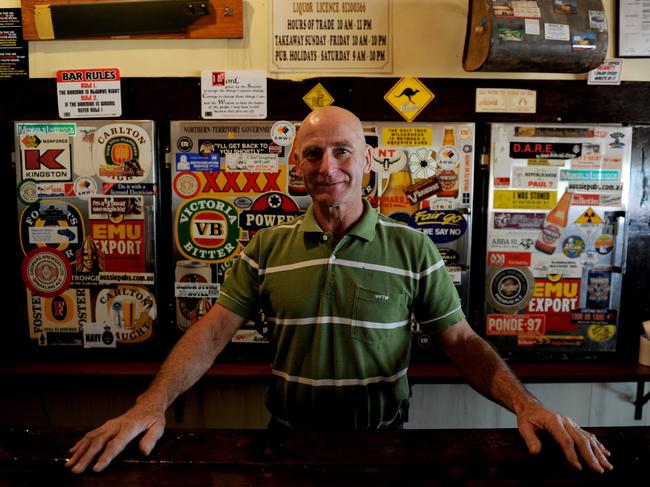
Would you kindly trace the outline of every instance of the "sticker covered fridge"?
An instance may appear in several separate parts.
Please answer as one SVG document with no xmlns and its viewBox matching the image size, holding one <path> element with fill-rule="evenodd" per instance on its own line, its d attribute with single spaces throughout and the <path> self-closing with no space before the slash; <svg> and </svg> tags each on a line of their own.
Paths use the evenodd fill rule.
<svg viewBox="0 0 650 487">
<path fill-rule="evenodd" d="M 625 270 L 626 206 L 628 197 L 632 128 L 620 126 L 493 124 L 491 129 L 490 171 L 487 215 L 485 309 L 484 335 L 504 356 L 525 357 L 556 355 L 566 357 L 587 357 L 615 351 L 619 324 L 622 277 Z"/>
<path fill-rule="evenodd" d="M 157 176 L 154 125 L 151 121 L 85 120 L 81 121 L 19 121 L 14 123 L 15 132 L 19 262 L 26 295 L 24 316 L 30 341 L 41 350 L 63 347 L 67 350 L 91 348 L 96 350 L 103 348 L 141 351 L 153 344 L 157 323 L 157 295 L 155 238 L 158 209 Z"/>
</svg>

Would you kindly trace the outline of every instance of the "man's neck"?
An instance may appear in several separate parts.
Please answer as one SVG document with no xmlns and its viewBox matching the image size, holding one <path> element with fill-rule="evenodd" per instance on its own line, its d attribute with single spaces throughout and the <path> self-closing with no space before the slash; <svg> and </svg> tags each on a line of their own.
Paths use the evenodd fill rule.
<svg viewBox="0 0 650 487">
<path fill-rule="evenodd" d="M 358 204 L 350 205 L 344 205 L 333 207 L 322 205 L 314 204 L 314 215 L 319 225 L 324 232 L 331 232 L 336 240 L 340 239 L 360 220 L 364 212 L 364 206 L 361 199 Z"/>
</svg>

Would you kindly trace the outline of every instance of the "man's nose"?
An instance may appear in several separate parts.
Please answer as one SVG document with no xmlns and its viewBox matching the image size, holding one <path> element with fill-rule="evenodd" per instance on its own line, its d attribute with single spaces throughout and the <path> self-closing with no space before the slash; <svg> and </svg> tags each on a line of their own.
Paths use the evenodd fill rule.
<svg viewBox="0 0 650 487">
<path fill-rule="evenodd" d="M 324 173 L 328 173 L 333 170 L 336 165 L 336 159 L 330 151 L 324 151 L 319 168 L 319 172 Z"/>
</svg>

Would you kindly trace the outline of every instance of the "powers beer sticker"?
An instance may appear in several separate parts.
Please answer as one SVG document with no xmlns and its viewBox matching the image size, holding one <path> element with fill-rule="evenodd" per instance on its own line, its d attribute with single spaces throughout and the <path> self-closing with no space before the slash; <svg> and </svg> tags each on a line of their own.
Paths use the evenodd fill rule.
<svg viewBox="0 0 650 487">
<path fill-rule="evenodd" d="M 140 183 L 148 179 L 152 167 L 152 145 L 150 137 L 145 128 L 136 125 L 123 123 L 117 123 L 99 127 L 94 134 L 93 151 L 93 160 L 97 173 L 104 182 Z"/>
<path fill-rule="evenodd" d="M 255 200 L 249 210 L 243 210 L 239 216 L 239 226 L 244 230 L 248 230 L 250 238 L 261 229 L 276 225 L 290 222 L 302 213 L 296 202 L 289 196 L 284 193 L 273 192 L 262 195 Z"/>
<path fill-rule="evenodd" d="M 228 201 L 210 198 L 199 198 L 183 202 L 179 207 L 176 214 L 175 230 L 176 234 L 175 242 L 180 253 L 189 260 L 201 260 L 216 263 L 225 261 L 232 257 L 237 252 L 239 235 L 238 215 L 237 208 Z"/>
</svg>

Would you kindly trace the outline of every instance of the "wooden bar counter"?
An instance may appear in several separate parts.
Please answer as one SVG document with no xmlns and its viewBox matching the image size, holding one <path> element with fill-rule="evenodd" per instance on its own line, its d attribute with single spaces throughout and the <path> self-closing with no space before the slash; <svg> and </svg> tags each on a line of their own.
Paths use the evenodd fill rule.
<svg viewBox="0 0 650 487">
<path fill-rule="evenodd" d="M 132 444 L 105 472 L 74 475 L 64 468 L 67 450 L 83 433 L 78 430 L 31 430 L 24 428 L 0 428 L 0 485 L 25 486 L 69 485 L 98 487 L 195 485 L 200 486 L 323 486 L 468 485 L 590 485 L 594 484 L 625 485 L 648 485 L 650 459 L 650 427 L 590 428 L 612 452 L 613 471 L 599 475 L 586 470 L 574 471 L 564 460 L 558 447 L 545 437 L 543 452 L 537 457 L 530 456 L 515 429 L 412 430 L 377 432 L 317 432 L 286 434 L 261 430 L 168 430 L 149 457 L 143 457 Z"/>
</svg>

